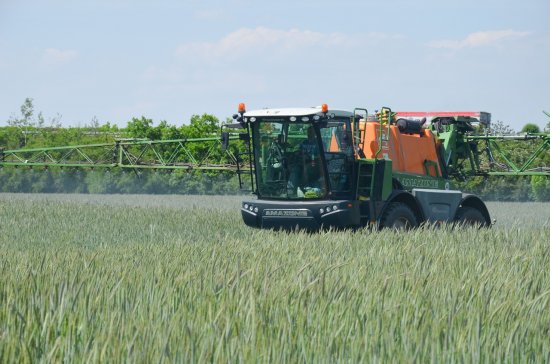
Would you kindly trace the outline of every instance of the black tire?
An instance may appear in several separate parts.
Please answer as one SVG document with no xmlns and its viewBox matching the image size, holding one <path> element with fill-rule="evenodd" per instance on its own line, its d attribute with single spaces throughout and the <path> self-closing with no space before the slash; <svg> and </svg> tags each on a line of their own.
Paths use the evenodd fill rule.
<svg viewBox="0 0 550 364">
<path fill-rule="evenodd" d="M 463 227 L 468 227 L 473 226 L 480 227 L 484 227 L 488 226 L 487 222 L 481 211 L 475 208 L 467 206 L 463 206 L 458 208 L 456 215 L 455 220 L 456 225 Z"/>
<path fill-rule="evenodd" d="M 418 222 L 416 217 L 414 213 L 411 208 L 407 205 L 403 203 L 399 202 L 392 202 L 388 207 L 384 213 L 381 219 L 381 228 L 389 228 L 395 230 L 409 230 L 418 226 Z"/>
</svg>

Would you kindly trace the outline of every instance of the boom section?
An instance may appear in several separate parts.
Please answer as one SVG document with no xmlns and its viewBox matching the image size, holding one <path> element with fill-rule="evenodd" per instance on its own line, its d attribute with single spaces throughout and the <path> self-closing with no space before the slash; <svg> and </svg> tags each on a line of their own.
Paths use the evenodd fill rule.
<svg viewBox="0 0 550 364">
<path fill-rule="evenodd" d="M 550 134 L 544 133 L 513 135 L 497 135 L 481 134 L 480 129 L 474 126 L 468 117 L 434 117 L 429 128 L 437 135 L 439 152 L 444 163 L 445 171 L 450 177 L 465 178 L 472 176 L 550 176 L 550 168 L 548 164 L 548 152 L 550 148 Z M 508 152 L 511 148 L 515 150 L 514 155 Z"/>
<path fill-rule="evenodd" d="M 479 174 L 494 175 L 500 175 L 504 176 L 508 175 L 519 176 L 550 176 L 550 166 L 541 164 L 539 159 L 549 152 L 550 148 L 550 134 L 524 134 L 526 135 L 512 136 L 467 136 L 465 140 L 477 143 L 481 142 L 485 144 L 486 160 L 486 166 L 480 165 L 478 172 Z M 528 142 L 534 144 L 533 152 L 525 154 L 522 159 L 515 159 L 503 150 L 502 145 L 511 142 Z"/>
<path fill-rule="evenodd" d="M 242 162 L 229 150 L 220 153 L 220 137 L 207 137 L 203 138 L 164 140 L 118 139 L 111 143 L 86 144 L 70 146 L 16 149 L 0 149 L 0 166 L 52 167 L 87 168 L 110 168 L 188 170 L 208 170 L 235 171 Z M 232 135 L 230 139 L 236 139 Z"/>
</svg>

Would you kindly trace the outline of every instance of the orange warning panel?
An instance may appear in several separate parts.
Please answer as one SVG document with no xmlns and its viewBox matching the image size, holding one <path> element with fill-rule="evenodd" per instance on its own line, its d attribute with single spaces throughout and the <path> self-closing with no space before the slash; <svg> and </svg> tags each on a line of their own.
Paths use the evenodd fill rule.
<svg viewBox="0 0 550 364">
<path fill-rule="evenodd" d="M 441 175 L 434 134 L 430 130 L 422 129 L 421 134 L 407 134 L 401 133 L 395 125 L 390 125 L 389 140 L 382 140 L 382 146 L 376 158 L 386 158 L 392 160 L 393 171 L 412 174 L 436 176 Z M 378 122 L 361 122 L 360 129 L 365 141 L 363 151 L 367 159 L 374 158 L 379 148 L 379 140 L 380 126 Z"/>
<path fill-rule="evenodd" d="M 336 135 L 333 133 L 331 137 L 331 139 L 329 149 L 330 152 L 339 152 L 340 150 L 340 148 L 337 141 Z"/>
</svg>

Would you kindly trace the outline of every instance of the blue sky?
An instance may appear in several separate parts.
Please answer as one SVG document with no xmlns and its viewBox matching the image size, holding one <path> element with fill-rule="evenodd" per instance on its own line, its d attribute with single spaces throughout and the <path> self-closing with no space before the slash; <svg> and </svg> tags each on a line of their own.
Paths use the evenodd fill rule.
<svg viewBox="0 0 550 364">
<path fill-rule="evenodd" d="M 129 0 L 64 1 L 0 0 L 0 125 L 5 125 L 10 116 L 16 114 L 25 98 L 31 97 L 47 119 L 61 113 L 63 125 L 86 125 L 95 117 L 102 123 L 108 121 L 123 126 L 133 117 L 144 116 L 178 125 L 187 122 L 192 114 L 212 113 L 222 120 L 234 113 L 239 102 L 245 102 L 248 108 L 311 106 L 328 103 L 330 107 L 348 109 L 363 107 L 373 110 L 383 106 L 402 111 L 465 110 L 491 112 L 494 120 L 500 120 L 519 130 L 528 121 L 544 126 L 548 121 L 542 110 L 550 111 L 550 2 L 546 0 L 474 0 L 290 1 L 205 0 L 201 1 L 151 1 Z"/>
</svg>

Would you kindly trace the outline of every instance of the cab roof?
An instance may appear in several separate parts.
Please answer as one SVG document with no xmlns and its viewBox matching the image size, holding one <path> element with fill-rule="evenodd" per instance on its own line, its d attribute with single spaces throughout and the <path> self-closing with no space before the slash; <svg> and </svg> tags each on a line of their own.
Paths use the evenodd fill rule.
<svg viewBox="0 0 550 364">
<path fill-rule="evenodd" d="M 276 108 L 268 109 L 270 108 L 249 111 L 244 114 L 245 117 L 284 117 L 297 116 L 323 115 L 322 111 L 320 106 L 316 107 L 304 108 Z M 334 116 L 347 117 L 353 116 L 352 112 L 341 110 L 334 110 L 329 108 L 328 114 L 334 114 Z"/>
</svg>

